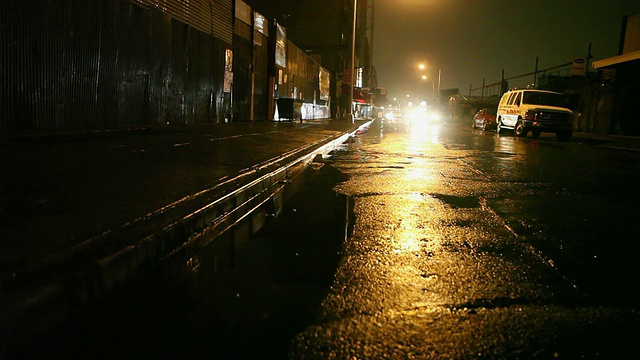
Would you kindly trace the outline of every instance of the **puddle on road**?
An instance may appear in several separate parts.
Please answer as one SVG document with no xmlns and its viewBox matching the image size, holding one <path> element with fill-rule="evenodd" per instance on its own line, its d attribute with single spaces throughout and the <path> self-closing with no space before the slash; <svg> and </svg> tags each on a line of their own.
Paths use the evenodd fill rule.
<svg viewBox="0 0 640 360">
<path fill-rule="evenodd" d="M 346 196 L 333 191 L 334 184 L 343 180 L 343 175 L 331 166 L 312 165 L 305 171 L 303 183 L 289 184 L 297 190 L 286 199 L 281 217 L 269 218 L 264 228 L 255 235 L 239 243 L 230 235 L 217 239 L 204 251 L 192 257 L 187 263 L 168 260 L 162 267 L 124 286 L 98 303 L 92 311 L 80 314 L 37 341 L 38 346 L 29 347 L 28 353 L 14 358 L 84 358 L 99 354 L 104 358 L 131 358 L 133 353 L 150 358 L 187 358 L 194 354 L 198 358 L 286 358 L 291 338 L 314 320 L 321 303 L 328 293 L 341 258 L 345 240 L 350 231 L 353 202 Z"/>
</svg>

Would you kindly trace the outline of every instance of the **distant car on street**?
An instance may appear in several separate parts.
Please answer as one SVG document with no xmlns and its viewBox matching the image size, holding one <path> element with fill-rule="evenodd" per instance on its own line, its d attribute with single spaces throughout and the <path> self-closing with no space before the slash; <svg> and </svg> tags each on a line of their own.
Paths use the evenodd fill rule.
<svg viewBox="0 0 640 360">
<path fill-rule="evenodd" d="M 484 131 L 488 129 L 496 129 L 496 120 L 497 108 L 482 108 L 474 115 L 473 120 L 473 127 L 474 129 L 478 128 Z"/>
<path fill-rule="evenodd" d="M 385 119 L 391 122 L 401 122 L 403 117 L 403 115 L 401 111 L 397 109 L 392 110 L 390 109 L 386 111 L 385 115 Z"/>
</svg>

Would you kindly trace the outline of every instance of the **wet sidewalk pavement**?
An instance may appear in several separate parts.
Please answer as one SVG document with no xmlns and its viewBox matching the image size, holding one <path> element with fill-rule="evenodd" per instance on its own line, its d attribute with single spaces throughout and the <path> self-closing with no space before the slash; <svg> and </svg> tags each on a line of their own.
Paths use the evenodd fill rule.
<svg viewBox="0 0 640 360">
<path fill-rule="evenodd" d="M 575 132 L 571 141 L 583 143 L 590 145 L 606 148 L 613 150 L 636 152 L 640 152 L 640 136 L 610 135 L 579 132 Z"/>
<path fill-rule="evenodd" d="M 185 232 L 203 227 L 230 212 L 230 206 L 253 206 L 248 199 L 245 204 L 229 197 L 243 189 L 257 198 L 262 190 L 287 176 L 287 167 L 315 154 L 327 152 L 326 146 L 334 146 L 369 121 L 313 120 L 300 122 L 261 122 L 151 127 L 105 131 L 31 135 L 0 138 L 0 341 L 6 334 L 6 326 L 28 322 L 24 318 L 46 316 L 39 312 L 50 310 L 60 298 L 67 298 L 69 286 L 82 298 L 110 284 L 95 284 L 94 277 L 103 277 L 102 281 L 112 282 L 118 279 L 103 280 L 105 269 L 110 266 L 117 269 L 116 278 L 154 256 L 164 256 L 191 234 Z M 84 283 L 82 290 L 68 283 L 76 281 Z M 220 209 L 203 211 L 218 201 Z M 113 261 L 116 255 L 126 260 Z M 164 233 L 163 237 L 153 237 L 158 233 Z M 191 222 L 188 227 L 178 225 Z"/>
</svg>

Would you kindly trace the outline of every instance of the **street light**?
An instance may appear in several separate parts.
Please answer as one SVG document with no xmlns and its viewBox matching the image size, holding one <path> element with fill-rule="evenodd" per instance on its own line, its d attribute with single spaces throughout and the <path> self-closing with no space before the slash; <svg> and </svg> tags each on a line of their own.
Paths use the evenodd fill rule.
<svg viewBox="0 0 640 360">
<path fill-rule="evenodd" d="M 435 85 L 433 79 L 430 78 L 426 75 L 422 75 L 422 79 L 425 80 L 429 80 L 431 82 L 432 86 L 432 96 L 436 97 L 435 96 Z"/>
<path fill-rule="evenodd" d="M 436 97 L 440 98 L 439 97 L 441 86 L 441 69 L 438 69 L 438 79 L 437 92 L 438 96 Z M 418 67 L 420 70 L 424 70 L 426 69 L 426 65 L 422 63 L 421 62 L 418 66 Z M 435 82 L 432 80 L 431 79 L 432 83 L 433 93 L 435 93 Z M 427 75 L 422 75 L 422 79 L 425 80 L 427 80 Z"/>
</svg>

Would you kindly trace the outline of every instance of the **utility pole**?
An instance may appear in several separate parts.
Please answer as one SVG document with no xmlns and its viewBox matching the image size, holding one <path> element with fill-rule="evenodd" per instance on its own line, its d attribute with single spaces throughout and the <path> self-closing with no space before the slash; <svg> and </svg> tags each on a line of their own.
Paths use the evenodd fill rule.
<svg viewBox="0 0 640 360">
<path fill-rule="evenodd" d="M 355 61 L 356 39 L 357 13 L 357 0 L 353 0 L 353 17 L 352 38 L 351 61 L 350 69 L 351 81 L 349 95 L 349 117 L 351 122 L 354 123 L 355 119 L 353 108 L 353 94 L 355 83 L 356 74 L 355 73 Z"/>
<path fill-rule="evenodd" d="M 374 79 L 373 68 L 374 70 L 373 61 L 374 39 L 374 34 L 375 26 L 374 22 L 375 18 L 375 0 L 369 0 L 371 5 L 370 6 L 371 11 L 370 18 L 370 25 L 369 29 L 370 31 L 369 58 L 369 63 L 368 73 L 369 77 L 368 81 L 368 85 L 370 88 L 377 84 L 372 83 Z"/>
<path fill-rule="evenodd" d="M 441 68 L 439 68 L 438 71 L 438 84 L 437 88 L 438 94 L 438 98 L 440 97 L 441 85 Z"/>
<path fill-rule="evenodd" d="M 533 82 L 534 88 L 537 88 L 538 76 L 538 63 L 539 59 L 540 58 L 536 57 L 535 69 L 534 74 L 534 84 Z"/>
</svg>

